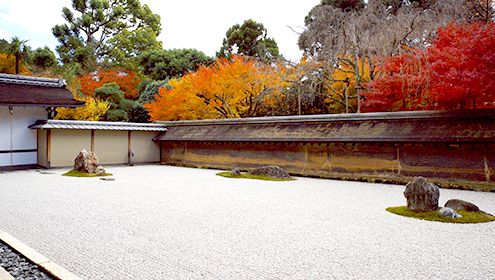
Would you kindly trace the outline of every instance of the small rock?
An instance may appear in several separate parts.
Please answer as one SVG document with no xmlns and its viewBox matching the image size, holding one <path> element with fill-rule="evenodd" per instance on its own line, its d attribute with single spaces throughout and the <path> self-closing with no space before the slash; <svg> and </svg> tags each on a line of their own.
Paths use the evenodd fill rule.
<svg viewBox="0 0 495 280">
<path fill-rule="evenodd" d="M 231 175 L 236 176 L 240 176 L 241 174 L 241 170 L 238 168 L 233 168 L 231 171 Z"/>
<path fill-rule="evenodd" d="M 100 180 L 109 181 L 115 181 L 115 178 L 109 177 L 103 177 L 101 178 L 100 179 Z"/>
<path fill-rule="evenodd" d="M 416 177 L 415 179 L 407 184 L 405 189 L 404 194 L 407 200 L 407 207 L 411 210 L 418 212 L 423 212 L 434 211 L 438 209 L 438 202 L 440 194 L 438 186 L 430 182 L 424 177 Z"/>
<path fill-rule="evenodd" d="M 250 171 L 249 173 L 255 175 L 263 175 L 268 176 L 274 178 L 284 178 L 282 179 L 290 178 L 290 176 L 288 172 L 280 167 L 272 165 L 273 166 L 263 166 Z"/>
<path fill-rule="evenodd" d="M 97 166 L 96 170 L 95 168 L 95 173 L 98 175 L 104 175 L 106 172 L 104 168 L 100 165 L 101 166 Z"/>
<path fill-rule="evenodd" d="M 445 207 L 447 207 L 456 210 L 462 210 L 474 212 L 480 212 L 480 211 L 479 207 L 472 203 L 458 199 L 450 199 L 445 203 Z"/>
<path fill-rule="evenodd" d="M 457 219 L 462 217 L 463 216 L 459 214 L 453 209 L 448 207 L 444 207 L 440 209 L 439 212 L 442 216 L 454 219 Z"/>
</svg>

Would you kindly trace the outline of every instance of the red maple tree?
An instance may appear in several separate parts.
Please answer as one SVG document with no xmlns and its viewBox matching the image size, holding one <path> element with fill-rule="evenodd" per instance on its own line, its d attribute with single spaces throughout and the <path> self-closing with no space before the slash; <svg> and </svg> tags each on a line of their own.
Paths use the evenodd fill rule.
<svg viewBox="0 0 495 280">
<path fill-rule="evenodd" d="M 368 91 L 364 93 L 363 111 L 390 111 L 436 109 L 452 110 L 463 109 L 495 108 L 495 23 L 483 24 L 479 23 L 469 24 L 458 24 L 452 23 L 447 26 L 438 30 L 437 38 L 432 45 L 424 50 L 413 49 L 399 56 L 389 57 L 381 67 L 382 75 L 371 83 Z"/>
<path fill-rule="evenodd" d="M 128 99 L 135 99 L 139 96 L 138 86 L 141 81 L 135 72 L 129 70 L 111 69 L 101 69 L 94 72 L 85 75 L 78 78 L 78 81 L 80 86 L 80 90 L 85 96 L 92 97 L 94 93 L 95 89 L 99 88 L 105 84 L 114 82 L 118 84 L 121 90 L 125 93 L 125 97 Z"/>
</svg>

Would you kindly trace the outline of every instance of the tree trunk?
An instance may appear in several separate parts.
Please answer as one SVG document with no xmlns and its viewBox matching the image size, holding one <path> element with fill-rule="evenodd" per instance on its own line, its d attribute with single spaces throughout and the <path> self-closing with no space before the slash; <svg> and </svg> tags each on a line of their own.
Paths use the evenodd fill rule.
<svg viewBox="0 0 495 280">
<path fill-rule="evenodd" d="M 18 75 L 19 75 L 20 71 L 20 57 L 19 55 L 15 55 L 15 74 Z"/>
</svg>

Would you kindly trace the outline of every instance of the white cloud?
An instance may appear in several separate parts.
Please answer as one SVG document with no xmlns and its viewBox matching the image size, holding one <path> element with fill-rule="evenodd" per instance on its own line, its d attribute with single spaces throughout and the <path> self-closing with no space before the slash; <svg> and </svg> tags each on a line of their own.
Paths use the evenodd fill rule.
<svg viewBox="0 0 495 280">
<path fill-rule="evenodd" d="M 304 24 L 304 18 L 314 6 L 318 4 L 321 0 L 254 0 L 248 1 L 230 0 L 222 0 L 202 1 L 198 0 L 162 1 L 142 0 L 141 2 L 148 4 L 153 11 L 161 15 L 163 32 L 159 38 L 164 42 L 164 48 L 196 48 L 211 56 L 220 49 L 225 34 L 229 27 L 237 23 L 241 24 L 245 20 L 250 18 L 262 23 L 267 28 L 269 37 L 274 37 L 282 54 L 292 60 L 297 60 L 301 54 L 297 45 L 298 34 L 294 33 L 288 26 L 296 29 Z"/>
<path fill-rule="evenodd" d="M 56 41 L 51 32 L 51 29 L 54 25 L 63 23 L 62 10 L 64 6 L 70 5 L 71 1 L 69 0 L 30 1 L 26 0 L 0 0 L 0 29 L 5 30 L 12 36 L 17 36 L 23 39 L 29 40 L 28 44 L 34 47 L 41 47 L 47 45 L 54 49 Z"/>
<path fill-rule="evenodd" d="M 232 25 L 250 18 L 262 23 L 267 28 L 269 37 L 274 37 L 282 54 L 291 60 L 297 60 L 301 54 L 297 45 L 298 36 L 286 26 L 296 27 L 303 26 L 305 15 L 321 0 L 253 0 L 249 1 L 229 0 L 212 0 L 208 1 L 198 0 L 167 1 L 147 0 L 141 0 L 142 3 L 148 4 L 153 11 L 161 16 L 163 32 L 158 38 L 164 42 L 164 48 L 196 48 L 212 56 L 219 50 L 226 31 Z M 71 0 L 50 0 L 46 1 L 32 0 L 0 0 L 0 32 L 13 36 L 18 36 L 23 39 L 29 39 L 29 44 L 35 47 L 47 45 L 54 49 L 56 41 L 51 32 L 51 28 L 56 24 L 64 23 L 61 13 L 62 7 L 71 5 Z"/>
<path fill-rule="evenodd" d="M 51 29 L 55 24 L 63 22 L 61 9 L 65 6 L 70 5 L 70 0 L 33 1 L 11 0 L 0 0 L 0 20 L 13 25 L 16 27 L 35 33 L 51 33 Z"/>
<path fill-rule="evenodd" d="M 0 39 L 4 39 L 9 40 L 12 36 L 8 31 L 1 28 L 0 29 Z"/>
</svg>

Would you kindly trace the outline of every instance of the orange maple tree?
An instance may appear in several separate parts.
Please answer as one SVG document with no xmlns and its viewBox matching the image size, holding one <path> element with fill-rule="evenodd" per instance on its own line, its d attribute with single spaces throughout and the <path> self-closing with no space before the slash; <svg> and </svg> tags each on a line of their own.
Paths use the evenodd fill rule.
<svg viewBox="0 0 495 280">
<path fill-rule="evenodd" d="M 193 73 L 186 75 L 180 79 L 170 81 L 171 89 L 162 88 L 156 97 L 156 101 L 146 104 L 149 114 L 153 120 L 170 120 L 249 117 L 269 114 L 270 109 L 276 104 L 275 96 L 280 95 L 280 90 L 283 83 L 278 71 L 273 67 L 243 56 L 234 56 L 230 60 L 220 59 L 215 63 L 207 67 L 203 66 Z"/>
<path fill-rule="evenodd" d="M 124 92 L 127 99 L 135 99 L 139 96 L 138 85 L 140 84 L 141 80 L 135 72 L 129 70 L 113 69 L 101 69 L 87 74 L 78 78 L 77 81 L 79 88 L 80 92 L 85 96 L 92 97 L 96 89 L 101 87 L 105 84 L 114 82 L 119 85 L 120 89 Z"/>
</svg>

